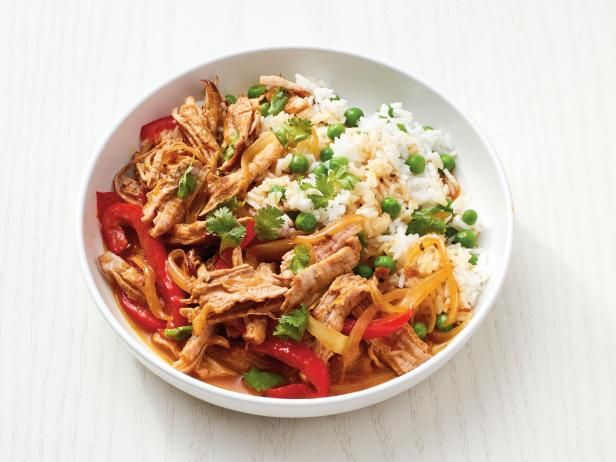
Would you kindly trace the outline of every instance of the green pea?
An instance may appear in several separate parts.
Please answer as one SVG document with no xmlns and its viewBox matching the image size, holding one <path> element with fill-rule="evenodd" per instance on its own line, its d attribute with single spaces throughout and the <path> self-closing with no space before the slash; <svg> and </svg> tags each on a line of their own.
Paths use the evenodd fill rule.
<svg viewBox="0 0 616 462">
<path fill-rule="evenodd" d="M 309 162 L 307 158 L 302 154 L 294 154 L 289 165 L 290 171 L 293 173 L 306 173 L 309 168 Z"/>
<path fill-rule="evenodd" d="M 456 242 L 467 248 L 475 248 L 477 241 L 477 237 L 472 231 L 466 230 L 462 230 L 457 232 L 454 239 Z"/>
<path fill-rule="evenodd" d="M 339 156 L 337 156 L 332 158 L 329 162 L 329 166 L 331 169 L 335 169 L 341 167 L 341 166 L 345 166 L 349 164 L 348 158 Z"/>
<path fill-rule="evenodd" d="M 468 262 L 472 265 L 476 265 L 478 261 L 478 256 L 473 254 L 469 259 Z"/>
<path fill-rule="evenodd" d="M 371 278 L 374 272 L 374 270 L 367 264 L 359 264 L 359 265 L 355 267 L 354 272 L 358 275 L 367 279 Z"/>
<path fill-rule="evenodd" d="M 441 154 L 440 157 L 443 163 L 443 168 L 449 170 L 450 172 L 454 170 L 456 165 L 455 158 L 449 154 Z"/>
<path fill-rule="evenodd" d="M 390 215 L 391 218 L 394 219 L 400 214 L 402 208 L 400 203 L 395 198 L 389 197 L 385 197 L 381 202 L 381 207 L 382 211 Z"/>
<path fill-rule="evenodd" d="M 421 155 L 417 154 L 413 154 L 407 158 L 406 163 L 409 167 L 412 173 L 416 174 L 420 174 L 424 172 L 426 163 L 425 162 L 425 158 Z"/>
<path fill-rule="evenodd" d="M 421 322 L 417 322 L 413 324 L 413 328 L 418 337 L 423 340 L 426 337 L 428 333 L 427 328 L 425 324 Z"/>
<path fill-rule="evenodd" d="M 320 152 L 320 160 L 323 162 L 330 160 L 334 155 L 334 153 L 330 146 L 323 148 Z"/>
<path fill-rule="evenodd" d="M 391 274 L 395 271 L 395 262 L 394 260 L 391 256 L 383 255 L 375 258 L 374 262 L 374 266 L 375 268 L 380 267 L 384 267 L 388 269 Z"/>
<path fill-rule="evenodd" d="M 467 224 L 469 225 L 473 225 L 477 222 L 478 215 L 476 211 L 472 209 L 469 209 L 464 212 L 462 216 L 462 220 Z"/>
<path fill-rule="evenodd" d="M 446 230 L 445 234 L 448 239 L 451 238 L 452 238 L 456 235 L 458 231 L 454 228 L 452 227 L 447 227 Z"/>
<path fill-rule="evenodd" d="M 328 171 L 329 170 L 325 164 L 321 163 L 314 168 L 313 173 L 316 175 L 327 175 Z"/>
<path fill-rule="evenodd" d="M 355 107 L 350 107 L 352 108 L 347 109 L 344 114 L 346 127 L 357 127 L 359 121 L 364 115 L 363 111 L 359 108 Z"/>
<path fill-rule="evenodd" d="M 225 100 L 229 105 L 234 104 L 237 100 L 237 99 L 234 95 L 228 94 L 229 95 L 225 95 Z"/>
<path fill-rule="evenodd" d="M 247 94 L 248 98 L 257 98 L 264 94 L 266 91 L 266 86 L 264 85 L 258 84 L 252 86 L 248 88 Z"/>
<path fill-rule="evenodd" d="M 447 320 L 448 316 L 446 313 L 442 313 L 437 316 L 436 321 L 436 329 L 442 332 L 446 332 L 452 329 L 453 328 L 453 324 L 447 325 Z"/>
<path fill-rule="evenodd" d="M 327 136 L 332 140 L 333 140 L 337 138 L 345 131 L 345 127 L 343 124 L 337 123 L 336 124 L 332 124 L 328 126 L 327 131 Z"/>
<path fill-rule="evenodd" d="M 311 233 L 316 229 L 317 223 L 316 217 L 310 213 L 302 212 L 297 215 L 295 221 L 295 225 L 297 229 L 304 232 Z"/>
<path fill-rule="evenodd" d="M 266 101 L 260 105 L 261 114 L 266 117 L 268 113 L 271 105 L 271 103 Z"/>
</svg>

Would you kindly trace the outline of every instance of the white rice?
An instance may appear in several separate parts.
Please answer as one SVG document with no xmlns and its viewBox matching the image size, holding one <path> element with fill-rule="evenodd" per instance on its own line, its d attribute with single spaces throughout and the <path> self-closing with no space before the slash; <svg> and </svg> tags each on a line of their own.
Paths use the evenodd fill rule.
<svg viewBox="0 0 616 462">
<path fill-rule="evenodd" d="M 457 155 L 447 133 L 438 129 L 426 129 L 398 102 L 381 105 L 377 111 L 362 118 L 356 128 L 349 128 L 330 145 L 336 155 L 349 160 L 349 172 L 360 179 L 352 191 L 343 190 L 328 202 L 327 208 L 316 209 L 309 195 L 321 193 L 313 188 L 300 188 L 299 181 L 289 175 L 290 154 L 279 160 L 270 174 L 247 194 L 247 203 L 255 209 L 268 205 L 275 206 L 286 212 L 297 211 L 312 213 L 323 226 L 333 222 L 344 215 L 353 213 L 367 217 L 365 229 L 370 251 L 374 254 L 384 253 L 398 260 L 420 236 L 406 234 L 407 224 L 413 211 L 419 208 L 446 204 L 451 187 L 459 188 L 455 177 L 445 169 L 446 181 L 441 178 L 439 171 L 444 167 L 439 154 Z M 309 118 L 316 128 L 320 149 L 330 144 L 327 134 L 327 124 L 344 122 L 344 113 L 349 106 L 345 99 L 332 99 L 337 94 L 322 82 L 296 74 L 296 82 L 313 93 L 308 99 L 312 106 L 301 113 L 300 117 Z M 457 244 L 447 245 L 447 251 L 454 267 L 454 273 L 460 288 L 461 302 L 466 308 L 473 305 L 489 275 L 487 256 L 479 249 L 468 250 Z M 462 195 L 452 203 L 453 217 L 449 225 L 458 230 L 471 230 L 478 234 L 484 229 L 480 221 L 470 226 L 463 222 L 461 216 L 470 204 L 469 197 Z M 383 197 L 394 197 L 402 206 L 402 212 L 394 221 L 379 208 Z M 422 174 L 413 174 L 404 161 L 413 153 L 420 153 L 426 159 L 426 168 Z M 281 126 L 291 117 L 282 111 L 279 115 L 265 117 L 262 126 L 263 132 Z M 428 274 L 436 268 L 434 256 L 426 255 L 418 262 L 419 272 Z M 405 284 L 404 272 L 399 269 L 392 277 L 392 282 L 401 287 Z M 293 222 L 285 215 L 285 234 L 292 231 Z M 301 181 L 314 185 L 315 175 L 310 173 Z M 285 187 L 285 193 L 270 192 L 273 185 Z M 476 266 L 469 263 L 472 253 L 479 257 Z M 313 170 L 316 159 L 311 154 L 307 154 Z"/>
</svg>

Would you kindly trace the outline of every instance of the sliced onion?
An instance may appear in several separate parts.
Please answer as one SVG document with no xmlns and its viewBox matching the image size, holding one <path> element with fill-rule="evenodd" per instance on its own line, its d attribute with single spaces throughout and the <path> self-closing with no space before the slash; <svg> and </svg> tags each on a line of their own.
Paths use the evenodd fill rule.
<svg viewBox="0 0 616 462">
<path fill-rule="evenodd" d="M 363 312 L 358 318 L 349 335 L 346 347 L 342 354 L 343 368 L 343 377 L 346 370 L 353 364 L 360 353 L 359 346 L 366 329 L 377 313 L 378 309 L 376 305 L 370 305 L 370 307 Z"/>
<path fill-rule="evenodd" d="M 170 316 L 166 314 L 161 304 L 156 291 L 156 275 L 152 267 L 147 264 L 142 255 L 136 255 L 132 257 L 132 261 L 142 270 L 144 277 L 144 292 L 148 306 L 151 312 L 159 319 L 167 321 L 171 320 Z"/>
<path fill-rule="evenodd" d="M 409 309 L 405 306 L 400 305 L 395 305 L 391 304 L 383 294 L 378 289 L 373 281 L 370 281 L 367 285 L 374 304 L 378 307 L 378 309 L 392 313 L 401 313 L 406 311 Z"/>
<path fill-rule="evenodd" d="M 339 354 L 343 353 L 347 344 L 348 338 L 347 336 L 327 326 L 309 315 L 308 319 L 307 330 L 327 348 L 332 351 Z"/>
<path fill-rule="evenodd" d="M 192 292 L 190 290 L 192 283 L 191 279 L 176 263 L 176 259 L 181 256 L 185 262 L 187 258 L 184 250 L 180 249 L 174 249 L 169 253 L 166 264 L 166 268 L 169 275 L 173 282 L 183 290 L 188 293 Z"/>
<path fill-rule="evenodd" d="M 303 235 L 294 237 L 293 241 L 298 244 L 309 244 L 323 239 L 328 236 L 333 235 L 354 224 L 363 224 L 365 221 L 365 217 L 358 215 L 347 215 L 338 220 L 315 233 L 310 235 Z"/>
</svg>

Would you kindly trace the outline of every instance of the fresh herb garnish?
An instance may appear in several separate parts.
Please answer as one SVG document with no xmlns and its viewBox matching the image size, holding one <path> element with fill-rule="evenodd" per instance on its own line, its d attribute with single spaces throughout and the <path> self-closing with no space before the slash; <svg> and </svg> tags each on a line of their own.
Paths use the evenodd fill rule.
<svg viewBox="0 0 616 462">
<path fill-rule="evenodd" d="M 290 264 L 290 269 L 295 273 L 297 273 L 309 266 L 310 262 L 310 253 L 309 249 L 306 245 L 300 244 L 294 248 L 294 254 Z"/>
<path fill-rule="evenodd" d="M 308 308 L 302 303 L 299 308 L 290 312 L 289 314 L 282 315 L 274 332 L 273 335 L 279 337 L 293 340 L 297 342 L 301 341 L 307 326 L 308 320 Z"/>
<path fill-rule="evenodd" d="M 191 164 L 180 178 L 178 183 L 178 187 L 177 196 L 182 199 L 187 197 L 195 191 L 197 183 L 195 177 L 192 172 L 193 166 Z"/>
<path fill-rule="evenodd" d="M 266 207 L 260 208 L 255 216 L 255 231 L 260 241 L 270 241 L 276 239 L 278 236 L 278 230 L 284 225 L 283 215 L 284 215 L 282 211 L 275 207 L 268 206 Z"/>
<path fill-rule="evenodd" d="M 394 108 L 390 105 L 388 105 L 388 116 L 392 118 L 394 117 Z"/>
<path fill-rule="evenodd" d="M 316 209 L 325 208 L 330 200 L 334 198 L 341 190 L 352 190 L 360 179 L 348 171 L 348 165 L 337 165 L 333 168 L 330 162 L 330 169 L 326 172 L 315 172 L 315 185 L 307 182 L 300 182 L 300 189 L 306 190 L 312 188 L 317 190 L 321 194 L 312 193 L 308 195 Z"/>
<path fill-rule="evenodd" d="M 261 392 L 274 387 L 281 385 L 284 381 L 283 377 L 279 374 L 270 372 L 262 371 L 254 367 L 252 367 L 248 372 L 243 375 L 244 382 L 256 391 Z"/>
<path fill-rule="evenodd" d="M 407 129 L 405 125 L 401 123 L 398 123 L 397 125 L 398 129 L 405 133 L 408 133 Z"/>
<path fill-rule="evenodd" d="M 228 207 L 223 206 L 214 211 L 206 220 L 206 227 L 209 232 L 218 236 L 221 240 L 221 251 L 227 248 L 239 245 L 246 233 L 246 229 L 244 225 L 239 224 L 236 218 Z"/>
<path fill-rule="evenodd" d="M 269 106 L 267 110 L 267 115 L 275 116 L 281 112 L 284 108 L 288 100 L 288 96 L 284 90 L 280 88 L 277 88 L 273 95 Z"/>
<path fill-rule="evenodd" d="M 448 207 L 442 206 L 435 206 L 437 207 L 424 208 L 416 210 L 411 215 L 412 220 L 407 228 L 407 234 L 417 234 L 421 236 L 429 233 L 446 234 L 446 217 L 451 213 L 445 209 Z"/>
<path fill-rule="evenodd" d="M 312 123 L 309 119 L 297 118 L 294 117 L 287 120 L 280 128 L 273 130 L 274 134 L 283 146 L 288 147 L 295 147 L 300 142 L 306 139 L 311 135 L 312 129 Z"/>
</svg>

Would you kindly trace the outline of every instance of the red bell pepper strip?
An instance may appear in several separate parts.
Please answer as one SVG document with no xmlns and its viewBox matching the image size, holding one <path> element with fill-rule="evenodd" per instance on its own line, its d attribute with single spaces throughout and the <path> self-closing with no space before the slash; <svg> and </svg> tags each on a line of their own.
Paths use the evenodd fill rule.
<svg viewBox="0 0 616 462">
<path fill-rule="evenodd" d="M 182 301 L 184 294 L 180 288 L 173 283 L 166 270 L 167 252 L 163 242 L 149 235 L 149 227 L 141 221 L 142 215 L 142 207 L 133 204 L 123 203 L 116 203 L 107 208 L 102 219 L 102 233 L 107 246 L 113 253 L 120 254 L 129 244 L 122 226 L 127 225 L 133 228 L 137 233 L 140 245 L 146 261 L 153 269 L 156 275 L 156 286 L 164 301 L 167 312 L 172 318 L 168 327 L 177 327 L 187 324 L 186 320 L 179 312 L 183 305 Z"/>
<path fill-rule="evenodd" d="M 100 192 L 96 192 L 97 213 L 97 217 L 100 221 L 104 213 L 108 207 L 114 204 L 119 202 L 123 202 L 122 198 L 115 192 Z"/>
<path fill-rule="evenodd" d="M 227 269 L 232 267 L 232 258 L 233 248 L 227 248 L 219 255 L 216 261 L 215 265 L 215 269 Z M 241 249 L 245 249 L 256 239 L 255 224 L 253 219 L 247 221 L 245 225 L 246 229 L 246 233 L 240 244 Z"/>
<path fill-rule="evenodd" d="M 324 362 L 305 344 L 279 339 L 270 338 L 259 345 L 250 344 L 249 349 L 255 352 L 269 355 L 290 366 L 297 369 L 304 374 L 314 387 L 314 389 L 306 384 L 293 384 L 269 389 L 265 393 L 267 397 L 286 398 L 307 398 L 324 397 L 328 395 L 330 384 L 330 378 L 328 369 Z"/>
<path fill-rule="evenodd" d="M 386 336 L 402 328 L 409 320 L 413 314 L 413 310 L 409 309 L 407 312 L 400 314 L 377 319 L 370 322 L 362 337 L 363 341 Z M 354 319 L 346 319 L 343 326 L 342 333 L 346 335 L 349 335 L 356 322 Z"/>
<path fill-rule="evenodd" d="M 158 143 L 161 133 L 166 130 L 172 130 L 177 126 L 177 122 L 175 120 L 172 116 L 166 116 L 150 122 L 142 126 L 140 132 L 140 138 L 142 142 L 148 140 L 154 143 Z"/>
<path fill-rule="evenodd" d="M 161 329 L 164 329 L 168 326 L 166 322 L 155 317 L 149 309 L 145 307 L 140 303 L 129 298 L 124 291 L 117 289 L 117 298 L 128 317 L 140 327 L 147 332 L 153 333 Z"/>
</svg>

